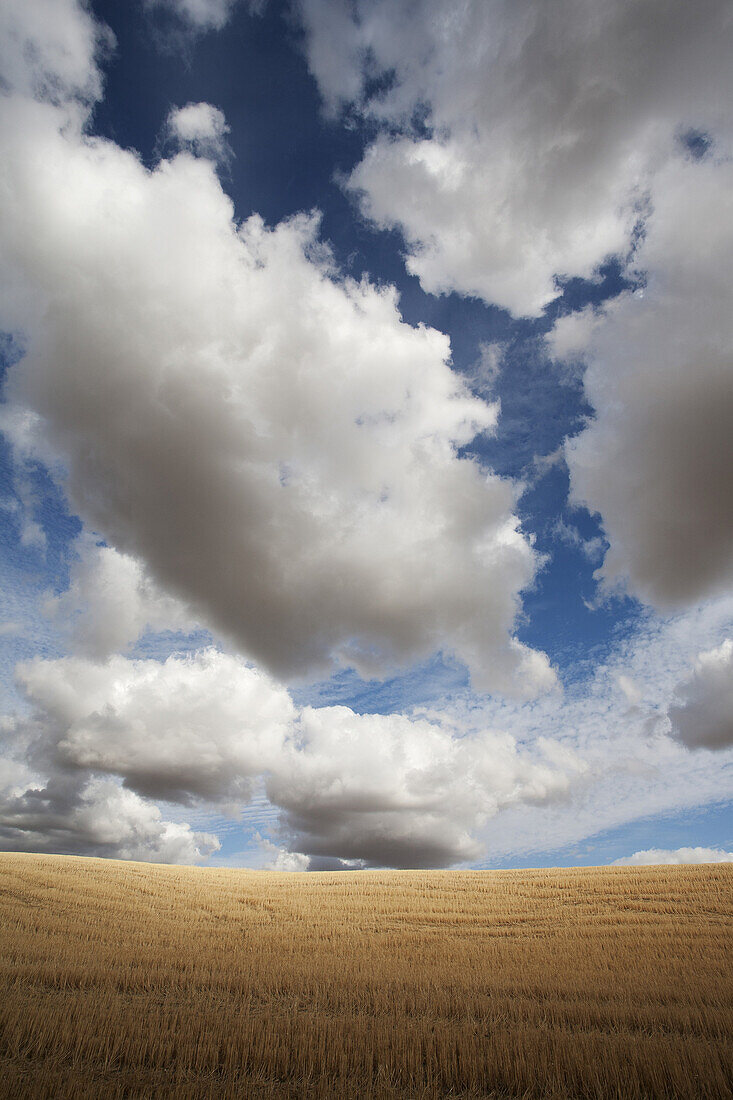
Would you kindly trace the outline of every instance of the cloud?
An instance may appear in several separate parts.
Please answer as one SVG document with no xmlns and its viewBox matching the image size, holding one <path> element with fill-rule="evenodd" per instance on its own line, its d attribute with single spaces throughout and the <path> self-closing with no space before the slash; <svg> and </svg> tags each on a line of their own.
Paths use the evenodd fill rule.
<svg viewBox="0 0 733 1100">
<path fill-rule="evenodd" d="M 590 561 L 602 559 L 605 552 L 604 540 L 600 537 L 584 538 L 576 527 L 567 523 L 560 516 L 552 526 L 552 533 L 557 541 L 580 552 Z"/>
<path fill-rule="evenodd" d="M 345 108 L 380 128 L 347 182 L 366 215 L 382 227 L 399 227 L 408 245 L 407 267 L 432 294 L 454 290 L 496 303 L 520 315 L 536 315 L 559 293 L 555 276 L 590 276 L 608 255 L 624 256 L 649 189 L 656 195 L 655 176 L 683 134 L 690 131 L 730 139 L 732 21 L 727 0 L 703 0 L 692 9 L 687 0 L 655 0 L 639 5 L 620 0 L 560 0 L 549 5 L 532 0 L 471 0 L 451 7 L 438 0 L 300 0 L 309 63 L 329 112 Z"/>
<path fill-rule="evenodd" d="M 17 524 L 20 544 L 25 547 L 32 547 L 41 552 L 45 552 L 47 548 L 47 539 L 44 529 L 35 517 L 38 504 L 37 494 L 27 471 L 21 468 L 14 473 L 13 484 L 14 496 L 2 501 L 0 508 L 9 515 L 13 515 Z"/>
<path fill-rule="evenodd" d="M 36 96 L 58 103 L 73 97 L 89 103 L 101 95 L 101 75 L 96 66 L 90 65 L 90 57 L 112 46 L 114 39 L 109 29 L 94 20 L 90 13 L 75 0 L 35 0 L 31 5 L 22 0 L 5 0 L 0 11 L 0 71 L 4 91 L 11 89 L 23 96 Z"/>
<path fill-rule="evenodd" d="M 472 396 L 450 365 L 449 340 L 439 332 L 402 323 L 394 290 L 341 279 L 317 236 L 317 218 L 303 215 L 270 229 L 255 215 L 239 226 L 210 162 L 184 152 L 148 171 L 134 153 L 86 134 L 87 108 L 75 100 L 32 99 L 22 82 L 2 102 L 0 175 L 5 194 L 0 242 L 5 328 L 22 332 L 27 355 L 8 372 L 5 426 L 17 445 L 66 467 L 65 485 L 72 507 L 119 552 L 138 560 L 161 590 L 185 601 L 195 615 L 282 677 L 327 669 L 335 658 L 373 674 L 444 649 L 468 663 L 478 687 L 534 691 L 552 686 L 555 677 L 544 655 L 531 653 L 511 637 L 523 590 L 532 581 L 538 559 L 514 512 L 516 487 L 457 454 L 478 432 L 493 430 L 498 409 Z M 82 22 L 90 52 L 94 40 L 86 13 L 67 6 L 66 15 Z M 99 83 L 90 53 L 85 87 Z"/>
<path fill-rule="evenodd" d="M 408 244 L 408 267 L 431 292 L 458 290 L 523 314 L 538 314 L 559 291 L 555 276 L 591 275 L 604 258 L 613 253 L 646 286 L 595 310 L 591 307 L 559 319 L 548 342 L 555 356 L 572 362 L 588 357 L 584 388 L 597 416 L 567 448 L 574 499 L 601 514 L 611 547 L 601 574 L 609 584 L 626 583 L 632 593 L 666 611 L 725 592 L 733 579 L 733 504 L 729 474 L 733 460 L 733 329 L 727 291 L 733 277 L 732 140 L 730 113 L 733 24 L 726 0 L 707 0 L 693 12 L 686 0 L 658 0 L 642 5 L 567 0 L 547 6 L 530 0 L 466 2 L 449 13 L 441 0 L 339 4 L 301 0 L 309 62 L 330 110 L 343 106 L 381 128 L 348 180 L 366 212 L 379 226 L 400 226 Z"/>
<path fill-rule="evenodd" d="M 592 339 L 600 324 L 599 312 L 590 305 L 580 310 L 560 316 L 545 340 L 554 358 L 571 362 L 576 359 L 581 359 L 586 355 Z"/>
<path fill-rule="evenodd" d="M 643 694 L 638 684 L 629 675 L 620 674 L 617 681 L 620 689 L 624 697 L 631 708 L 635 708 L 642 702 Z"/>
<path fill-rule="evenodd" d="M 189 657 L 170 657 L 164 662 L 113 657 L 101 664 L 79 658 L 37 659 L 19 664 L 16 674 L 29 714 L 8 723 L 8 742 L 17 757 L 31 762 L 47 794 L 38 795 L 16 782 L 7 813 L 22 832 L 24 819 L 33 837 L 43 829 L 22 815 L 41 798 L 53 801 L 53 827 L 75 830 L 84 783 L 112 778 L 137 797 L 206 808 L 235 818 L 264 782 L 268 800 L 280 813 L 273 859 L 280 866 L 340 866 L 347 860 L 358 866 L 440 866 L 479 857 L 481 849 L 473 834 L 505 805 L 546 803 L 564 799 L 585 768 L 580 758 L 543 740 L 531 749 L 520 749 L 513 737 L 486 729 L 462 729 L 440 714 L 429 719 L 407 714 L 360 715 L 346 707 L 296 708 L 287 690 L 238 657 L 210 649 Z"/>
<path fill-rule="evenodd" d="M 66 777 L 53 779 L 45 787 L 31 787 L 20 793 L 0 794 L 0 842 L 4 850 L 76 854 L 171 863 L 194 863 L 202 861 L 221 846 L 213 834 L 195 832 L 186 824 L 164 820 L 158 807 L 121 787 L 111 779 L 93 778 L 85 782 Z"/>
<path fill-rule="evenodd" d="M 678 684 L 675 692 L 676 700 L 668 709 L 672 735 L 689 748 L 703 748 L 719 750 L 733 746 L 733 641 L 727 638 L 719 647 L 699 654 L 694 672 L 692 676 Z"/>
<path fill-rule="evenodd" d="M 264 854 L 270 857 L 262 866 L 263 870 L 283 872 L 300 872 L 309 870 L 310 861 L 308 857 L 301 853 L 291 852 L 279 847 L 266 839 L 261 839 L 261 848 Z"/>
<path fill-rule="evenodd" d="M 76 658 L 26 661 L 17 668 L 18 683 L 35 712 L 35 755 L 39 764 L 115 775 L 141 796 L 186 803 L 196 800 L 246 802 L 252 793 L 252 780 L 276 763 L 296 712 L 288 693 L 262 673 L 234 657 L 210 649 L 191 657 L 171 657 L 164 661 L 131 661 L 117 655 L 102 665 Z"/>
<path fill-rule="evenodd" d="M 728 289 L 733 279 L 733 161 L 696 160 L 679 156 L 660 176 L 657 194 L 635 262 L 647 273 L 644 290 L 620 295 L 599 315 L 586 348 L 588 364 L 583 385 L 596 417 L 566 447 L 573 499 L 600 513 L 611 547 L 600 575 L 609 583 L 625 582 L 634 594 L 662 609 L 681 607 L 728 590 L 733 582 L 733 498 L 730 472 L 733 467 L 733 325 Z"/>
<path fill-rule="evenodd" d="M 192 29 L 199 32 L 222 29 L 229 19 L 238 0 L 145 0 L 146 6 L 151 9 L 161 8 L 166 10 Z M 264 0 L 250 0 L 249 7 L 253 10 L 260 10 L 264 5 Z"/>
<path fill-rule="evenodd" d="M 566 799 L 573 780 L 584 771 L 582 762 L 575 757 L 554 758 L 552 745 L 541 746 L 532 753 L 520 752 L 513 738 L 486 729 L 467 733 L 446 723 L 402 715 L 357 715 L 347 707 L 306 708 L 302 711 L 297 750 L 286 754 L 279 768 L 268 777 L 267 794 L 284 812 L 280 830 L 290 849 L 317 859 L 357 860 L 361 866 L 437 867 L 478 859 L 482 851 L 474 832 L 507 805 L 549 802 Z"/>
<path fill-rule="evenodd" d="M 728 863 L 733 862 L 733 853 L 718 848 L 690 847 L 673 850 L 652 849 L 636 852 L 632 855 L 615 860 L 612 865 L 617 866 L 673 865 L 691 864 Z"/>
<path fill-rule="evenodd" d="M 71 563 L 69 588 L 59 596 L 51 596 L 45 601 L 44 611 L 59 627 L 75 653 L 101 661 L 135 641 L 147 630 L 191 630 L 193 623 L 184 606 L 159 591 L 146 574 L 141 562 L 110 547 L 97 545 L 92 538 L 83 536 L 77 541 L 79 556 Z"/>
<path fill-rule="evenodd" d="M 510 860 L 532 866 L 540 854 L 567 852 L 568 847 L 633 822 L 733 799 L 732 748 L 715 753 L 692 753 L 671 736 L 667 711 L 679 684 L 689 679 L 691 655 L 711 649 L 726 635 L 733 636 L 733 598 L 729 596 L 664 618 L 646 609 L 631 628 L 628 624 L 605 655 L 597 650 L 570 668 L 562 695 L 549 695 L 529 703 L 497 698 L 452 697 L 449 706 L 454 720 L 464 729 L 501 729 L 523 747 L 532 747 L 542 735 L 583 764 L 583 771 L 575 773 L 567 799 L 505 807 L 474 834 L 482 847 L 482 863 Z"/>
<path fill-rule="evenodd" d="M 225 160 L 232 154 L 225 137 L 229 130 L 224 114 L 217 108 L 207 102 L 190 103 L 183 107 L 171 109 L 166 123 L 169 136 L 182 148 L 215 161 Z"/>
<path fill-rule="evenodd" d="M 733 627 L 731 599 L 664 621 L 649 614 L 608 659 L 559 693 L 528 702 L 455 693 L 430 708 L 391 714 L 360 714 L 346 706 L 296 706 L 286 689 L 238 657 L 210 649 L 189 657 L 173 656 L 162 662 L 114 657 L 102 664 L 79 658 L 25 661 L 17 670 L 24 703 L 19 716 L 4 721 L 9 811 L 16 823 L 15 844 L 54 846 L 52 830 L 73 831 L 79 851 L 83 840 L 74 821 L 81 793 L 92 780 L 112 781 L 138 798 L 166 801 L 165 819 L 182 813 L 208 832 L 255 829 L 267 832 L 266 862 L 281 867 L 340 870 L 345 866 L 438 866 L 512 858 L 532 862 L 532 853 L 552 851 L 636 819 L 717 801 L 733 794 L 724 756 L 689 752 L 668 735 L 667 707 L 676 687 L 688 677 L 690 649 L 705 652 L 711 641 Z M 56 801 L 47 829 L 19 813 L 18 801 L 38 804 L 32 789 L 50 791 Z"/>
</svg>

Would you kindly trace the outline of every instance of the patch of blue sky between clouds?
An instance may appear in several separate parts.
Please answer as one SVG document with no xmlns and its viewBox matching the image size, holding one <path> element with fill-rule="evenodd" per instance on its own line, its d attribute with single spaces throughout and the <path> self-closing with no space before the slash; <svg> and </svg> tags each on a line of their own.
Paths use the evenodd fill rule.
<svg viewBox="0 0 733 1100">
<path fill-rule="evenodd" d="M 642 817 L 614 828 L 602 830 L 582 840 L 556 848 L 529 847 L 497 857 L 490 865 L 498 870 L 529 866 L 541 868 L 608 865 L 633 853 L 656 848 L 670 850 L 697 847 L 730 851 L 733 847 L 733 801 L 712 801 L 706 806 L 693 806 L 683 812 L 673 812 L 655 816 Z"/>
</svg>

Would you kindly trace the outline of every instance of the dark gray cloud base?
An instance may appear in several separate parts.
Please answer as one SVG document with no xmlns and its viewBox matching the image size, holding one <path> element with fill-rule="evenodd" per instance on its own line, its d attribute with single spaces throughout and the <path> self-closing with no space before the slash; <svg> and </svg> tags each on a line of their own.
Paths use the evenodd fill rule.
<svg viewBox="0 0 733 1100">
<path fill-rule="evenodd" d="M 700 654 L 693 674 L 678 685 L 675 693 L 676 697 L 668 712 L 673 736 L 690 749 L 724 750 L 733 746 L 733 641 L 727 639 L 721 646 L 713 650 Z"/>
</svg>

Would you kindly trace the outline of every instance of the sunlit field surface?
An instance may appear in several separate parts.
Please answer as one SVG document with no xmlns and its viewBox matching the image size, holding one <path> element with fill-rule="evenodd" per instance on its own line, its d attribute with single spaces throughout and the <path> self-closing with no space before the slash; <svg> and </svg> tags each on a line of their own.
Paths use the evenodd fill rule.
<svg viewBox="0 0 733 1100">
<path fill-rule="evenodd" d="M 365 872 L 330 874 L 282 874 L 9 854 L 0 856 L 0 918 L 2 925 L 0 1089 L 6 1097 L 596 1097 L 730 1097 L 733 1084 L 732 865 L 488 872 Z"/>
</svg>

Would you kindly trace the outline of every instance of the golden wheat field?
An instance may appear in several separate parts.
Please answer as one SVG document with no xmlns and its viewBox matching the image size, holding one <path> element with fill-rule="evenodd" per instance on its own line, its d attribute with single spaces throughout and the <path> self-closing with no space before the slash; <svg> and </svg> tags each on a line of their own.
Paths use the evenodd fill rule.
<svg viewBox="0 0 733 1100">
<path fill-rule="evenodd" d="M 733 865 L 486 872 L 362 872 L 331 874 L 288 874 L 180 867 L 79 858 L 0 854 L 2 969 L 0 1076 L 3 1097 L 265 1098 L 269 1097 L 724 1098 L 733 1090 L 733 972 L 730 953 Z"/>
</svg>

